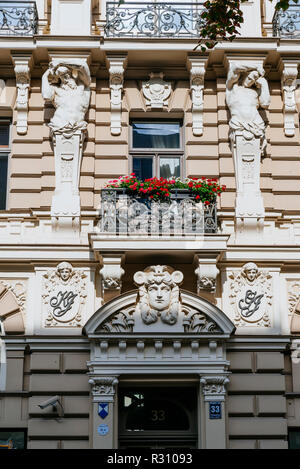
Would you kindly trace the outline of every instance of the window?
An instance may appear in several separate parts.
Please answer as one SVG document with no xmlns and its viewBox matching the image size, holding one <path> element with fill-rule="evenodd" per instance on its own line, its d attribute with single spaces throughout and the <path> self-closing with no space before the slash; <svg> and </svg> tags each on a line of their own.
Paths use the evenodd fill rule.
<svg viewBox="0 0 300 469">
<path fill-rule="evenodd" d="M 290 430 L 288 435 L 289 439 L 289 449 L 300 449 L 300 431 L 297 427 L 296 429 Z"/>
<path fill-rule="evenodd" d="M 10 127 L 10 123 L 6 121 L 0 121 L 0 210 L 6 210 L 7 188 L 8 161 L 9 151 Z"/>
<path fill-rule="evenodd" d="M 26 449 L 26 430 L 18 429 L 0 429 L 0 450 L 3 449 Z"/>
<path fill-rule="evenodd" d="M 182 133 L 182 127 L 180 121 L 140 121 L 136 120 L 131 123 L 132 132 L 131 145 L 131 152 L 132 170 L 139 179 L 144 179 L 153 177 L 153 176 L 166 178 L 182 176 L 182 160 L 183 156 Z"/>
</svg>

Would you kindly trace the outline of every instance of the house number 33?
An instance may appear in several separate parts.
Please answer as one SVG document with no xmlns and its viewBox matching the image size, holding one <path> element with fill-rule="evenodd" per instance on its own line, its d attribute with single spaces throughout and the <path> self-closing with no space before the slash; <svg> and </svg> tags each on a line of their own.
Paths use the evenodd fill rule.
<svg viewBox="0 0 300 469">
<path fill-rule="evenodd" d="M 165 419 L 165 411 L 160 409 L 156 410 L 156 409 L 152 410 L 151 411 L 151 419 L 153 422 L 160 421 L 164 421 Z"/>
</svg>

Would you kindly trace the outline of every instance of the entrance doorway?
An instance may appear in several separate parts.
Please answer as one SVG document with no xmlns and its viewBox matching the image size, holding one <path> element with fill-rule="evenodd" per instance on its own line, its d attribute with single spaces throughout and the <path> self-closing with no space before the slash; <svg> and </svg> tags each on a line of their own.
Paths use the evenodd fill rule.
<svg viewBox="0 0 300 469">
<path fill-rule="evenodd" d="M 123 449 L 128 448 L 146 448 L 151 449 L 162 448 L 174 449 L 183 448 L 197 448 L 197 391 L 195 387 L 119 387 L 119 448 Z"/>
</svg>

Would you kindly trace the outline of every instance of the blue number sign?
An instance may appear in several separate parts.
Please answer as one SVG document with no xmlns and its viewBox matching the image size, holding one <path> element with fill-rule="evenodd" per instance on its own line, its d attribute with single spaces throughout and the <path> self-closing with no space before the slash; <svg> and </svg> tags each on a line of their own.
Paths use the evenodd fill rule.
<svg viewBox="0 0 300 469">
<path fill-rule="evenodd" d="M 222 413 L 221 402 L 213 401 L 211 402 L 209 402 L 209 418 L 212 419 L 221 419 L 222 417 Z"/>
</svg>

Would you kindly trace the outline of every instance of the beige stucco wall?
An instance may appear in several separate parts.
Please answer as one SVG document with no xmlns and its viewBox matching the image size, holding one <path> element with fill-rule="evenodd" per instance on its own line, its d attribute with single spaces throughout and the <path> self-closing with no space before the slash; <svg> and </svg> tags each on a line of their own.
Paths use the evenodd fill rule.
<svg viewBox="0 0 300 469">
<path fill-rule="evenodd" d="M 65 351 L 64 346 L 51 350 L 48 344 L 48 350 L 12 351 L 8 352 L 8 376 L 6 392 L 0 395 L 0 427 L 28 429 L 28 449 L 89 448 L 91 400 L 87 372 L 88 351 Z M 300 399 L 285 399 L 285 392 L 298 391 L 297 383 L 290 384 L 291 363 L 290 358 L 279 351 L 258 350 L 259 346 L 234 345 L 229 341 L 227 348 L 227 357 L 230 362 L 230 381 L 227 387 L 228 392 L 226 400 L 228 447 L 234 449 L 258 448 L 263 449 L 287 449 L 287 425 L 295 427 L 300 425 Z M 38 405 L 57 393 L 64 407 L 65 417 L 60 420 L 54 419 L 51 407 L 41 410 Z"/>
</svg>

